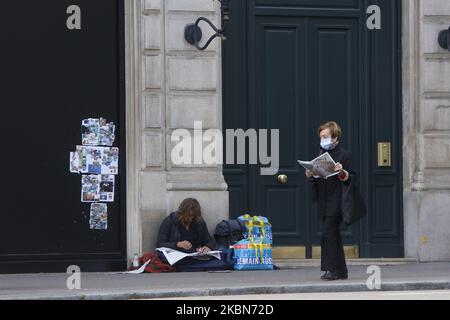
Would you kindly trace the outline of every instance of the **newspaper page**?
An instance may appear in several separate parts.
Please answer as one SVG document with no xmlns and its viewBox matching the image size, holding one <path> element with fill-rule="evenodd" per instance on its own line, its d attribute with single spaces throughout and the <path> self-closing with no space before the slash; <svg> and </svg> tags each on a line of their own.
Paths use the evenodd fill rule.
<svg viewBox="0 0 450 320">
<path fill-rule="evenodd" d="M 70 173 L 86 173 L 93 174 L 116 175 L 118 174 L 119 158 L 119 148 L 115 147 L 80 146 L 77 146 L 75 152 L 70 152 Z"/>
<path fill-rule="evenodd" d="M 98 145 L 99 143 L 99 119 L 90 118 L 88 119 L 84 119 L 82 122 L 81 130 L 82 134 L 82 144 L 85 145 Z"/>
<path fill-rule="evenodd" d="M 102 172 L 102 163 L 103 147 L 84 147 L 85 151 L 87 155 L 87 159 L 88 173 L 93 174 L 101 174 Z"/>
<path fill-rule="evenodd" d="M 297 160 L 305 169 L 310 170 L 313 174 L 314 178 L 319 178 L 328 179 L 328 178 L 338 174 L 340 172 L 334 170 L 336 164 L 332 157 L 327 152 L 310 161 L 303 161 Z"/>
<path fill-rule="evenodd" d="M 210 256 L 215 258 L 219 260 L 221 260 L 220 253 L 222 251 L 210 251 L 206 253 L 195 252 L 193 253 L 186 253 L 176 250 L 168 248 L 162 247 L 161 248 L 157 248 L 156 250 L 162 252 L 170 265 L 174 265 L 177 262 L 186 257 L 201 257 Z"/>
<path fill-rule="evenodd" d="M 90 229 L 95 230 L 107 230 L 107 220 L 108 216 L 107 209 L 107 204 L 103 203 L 92 203 L 91 205 L 90 214 L 90 218 L 89 222 L 90 226 Z"/>
<path fill-rule="evenodd" d="M 82 187 L 81 202 L 95 202 L 99 201 L 104 202 L 114 202 L 115 182 L 115 175 L 82 175 Z"/>
<path fill-rule="evenodd" d="M 95 146 L 101 145 L 106 146 L 112 146 L 114 142 L 115 138 L 115 129 L 116 127 L 113 122 L 108 123 L 105 118 L 91 118 L 82 120 L 82 124 L 81 128 L 82 134 L 82 145 Z"/>
<path fill-rule="evenodd" d="M 100 200 L 100 195 L 99 191 L 100 189 L 101 175 L 82 175 L 81 182 L 82 187 L 81 190 L 81 202 L 96 202 Z"/>
<path fill-rule="evenodd" d="M 70 172 L 73 173 L 88 173 L 87 161 L 87 157 L 85 147 L 79 146 L 77 146 L 75 152 L 70 152 Z"/>
<path fill-rule="evenodd" d="M 106 119 L 100 117 L 99 122 L 99 144 L 101 145 L 108 146 L 112 146 L 114 142 L 115 138 L 115 126 L 113 122 L 107 123 Z"/>
<path fill-rule="evenodd" d="M 101 165 L 101 170 L 102 174 L 117 175 L 118 173 L 119 152 L 119 148 L 115 147 L 111 148 L 103 148 L 103 151 Z"/>
<path fill-rule="evenodd" d="M 101 175 L 101 178 L 99 194 L 100 201 L 107 202 L 114 202 L 114 194 L 115 176 L 113 175 Z"/>
</svg>

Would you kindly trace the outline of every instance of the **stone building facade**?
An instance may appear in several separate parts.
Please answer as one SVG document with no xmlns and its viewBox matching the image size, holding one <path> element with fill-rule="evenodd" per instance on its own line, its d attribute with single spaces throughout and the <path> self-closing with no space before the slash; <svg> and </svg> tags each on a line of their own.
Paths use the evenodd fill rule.
<svg viewBox="0 0 450 320">
<path fill-rule="evenodd" d="M 222 120 L 221 97 L 221 43 L 215 40 L 206 51 L 200 52 L 184 40 L 184 26 L 195 21 L 199 15 L 207 17 L 217 25 L 220 20 L 218 1 L 200 0 L 155 0 L 135 1 L 127 1 L 126 12 L 128 79 L 127 89 L 128 95 L 127 125 L 128 139 L 128 202 L 128 253 L 145 252 L 154 248 L 159 226 L 163 218 L 177 207 L 180 201 L 186 197 L 195 197 L 201 202 L 208 225 L 213 227 L 217 221 L 228 217 L 228 195 L 220 166 L 176 166 L 171 161 L 171 133 L 176 129 L 184 129 L 193 130 L 194 120 L 202 121 L 204 130 L 215 128 L 220 129 Z M 205 29 L 204 38 L 209 38 Z"/>
<path fill-rule="evenodd" d="M 404 216 L 405 256 L 417 258 L 421 261 L 450 261 L 450 101 L 450 52 L 441 48 L 437 41 L 439 31 L 449 28 L 450 22 L 450 2 L 443 0 L 416 0 L 414 1 L 403 1 L 403 130 L 404 194 Z"/>
<path fill-rule="evenodd" d="M 126 0 L 127 120 L 127 235 L 128 255 L 154 249 L 159 225 L 163 218 L 174 209 L 183 198 L 189 196 L 197 197 L 201 201 L 210 229 L 216 222 L 228 217 L 228 193 L 221 166 L 177 166 L 172 163 L 170 155 L 172 143 L 170 137 L 173 130 L 180 128 L 192 130 L 194 120 L 201 120 L 205 130 L 211 128 L 222 129 L 222 102 L 221 43 L 216 39 L 206 51 L 199 51 L 185 41 L 183 34 L 185 25 L 194 22 L 198 16 L 206 16 L 218 26 L 220 21 L 220 2 L 211 0 Z M 405 257 L 416 258 L 421 261 L 450 261 L 450 52 L 439 47 L 437 37 L 440 30 L 448 29 L 450 22 L 450 3 L 446 0 L 402 0 L 403 155 L 403 192 Z M 209 28 L 203 28 L 205 34 L 203 39 L 208 39 Z"/>
</svg>

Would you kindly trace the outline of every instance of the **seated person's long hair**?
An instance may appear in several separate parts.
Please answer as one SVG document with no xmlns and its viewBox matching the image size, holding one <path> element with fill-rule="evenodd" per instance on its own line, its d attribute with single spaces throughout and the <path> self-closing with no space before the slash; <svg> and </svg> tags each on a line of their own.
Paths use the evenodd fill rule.
<svg viewBox="0 0 450 320">
<path fill-rule="evenodd" d="M 200 204 L 196 199 L 192 198 L 185 198 L 179 206 L 176 217 L 178 224 L 186 228 L 194 223 L 198 223 L 202 221 L 201 210 Z"/>
</svg>

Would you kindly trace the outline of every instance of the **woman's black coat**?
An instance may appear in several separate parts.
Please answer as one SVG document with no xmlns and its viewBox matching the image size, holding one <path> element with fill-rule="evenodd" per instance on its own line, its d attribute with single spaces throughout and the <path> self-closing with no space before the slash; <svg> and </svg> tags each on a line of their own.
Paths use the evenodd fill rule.
<svg viewBox="0 0 450 320">
<path fill-rule="evenodd" d="M 346 183 L 340 180 L 337 175 L 331 177 L 327 179 L 319 179 L 311 178 L 310 181 L 312 185 L 312 199 L 318 203 L 318 211 L 321 217 L 328 216 L 337 216 L 346 215 L 345 211 L 349 208 L 348 203 L 353 201 L 353 192 L 348 192 L 348 188 L 354 188 L 354 182 L 356 179 L 356 173 L 353 168 L 349 152 L 337 145 L 333 150 L 328 151 L 321 148 L 320 154 L 328 152 L 335 162 L 338 162 L 342 164 L 344 170 L 348 172 L 350 176 Z M 348 197 L 343 201 L 343 196 Z M 343 203 L 346 204 L 343 209 Z"/>
<path fill-rule="evenodd" d="M 164 219 L 160 227 L 156 247 L 164 247 L 179 250 L 181 249 L 177 247 L 177 244 L 180 240 L 180 227 L 176 220 L 176 216 L 177 212 L 173 212 Z M 191 228 L 197 232 L 198 236 L 198 242 L 201 247 L 206 246 L 214 251 L 215 247 L 215 244 L 208 231 L 206 223 L 202 220 L 201 222 L 193 224 Z M 191 248 L 194 250 L 198 248 Z"/>
</svg>

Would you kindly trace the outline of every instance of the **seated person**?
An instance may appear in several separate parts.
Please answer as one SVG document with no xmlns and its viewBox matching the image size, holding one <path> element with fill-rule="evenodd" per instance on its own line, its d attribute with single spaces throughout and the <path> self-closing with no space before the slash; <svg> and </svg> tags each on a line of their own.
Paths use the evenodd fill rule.
<svg viewBox="0 0 450 320">
<path fill-rule="evenodd" d="M 182 201 L 177 211 L 172 213 L 164 219 L 160 227 L 157 242 L 157 248 L 162 247 L 170 248 L 188 253 L 196 252 L 196 251 L 205 253 L 215 249 L 215 243 L 208 231 L 207 226 L 202 217 L 201 208 L 199 203 L 196 199 L 188 198 Z M 193 257 L 186 257 L 173 265 L 179 271 L 195 271 L 218 270 L 229 269 L 223 260 L 218 260 L 212 257 L 200 260 Z"/>
</svg>

